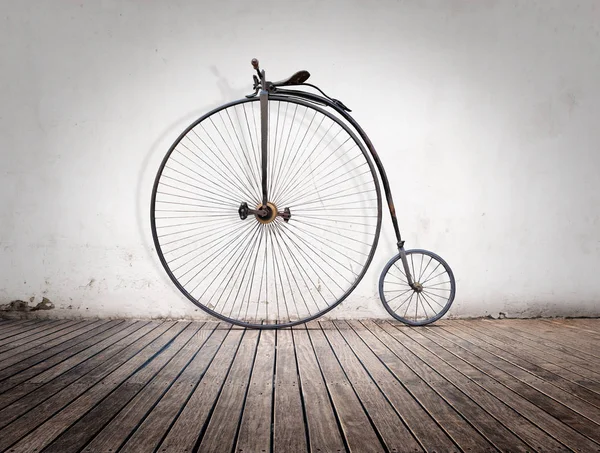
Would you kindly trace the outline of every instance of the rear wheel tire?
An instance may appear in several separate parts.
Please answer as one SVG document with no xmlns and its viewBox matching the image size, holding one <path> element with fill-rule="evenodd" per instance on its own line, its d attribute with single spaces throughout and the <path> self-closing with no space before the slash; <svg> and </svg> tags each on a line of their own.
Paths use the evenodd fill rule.
<svg viewBox="0 0 600 453">
<path fill-rule="evenodd" d="M 421 326 L 433 323 L 445 315 L 454 301 L 456 288 L 455 279 L 452 271 L 448 264 L 438 255 L 429 251 L 420 249 L 406 250 L 409 268 L 413 281 L 422 285 L 422 291 L 417 291 L 409 286 L 400 254 L 393 257 L 385 266 L 380 276 L 379 285 L 380 298 L 387 311 L 396 319 L 408 325 L 415 326 Z"/>
</svg>

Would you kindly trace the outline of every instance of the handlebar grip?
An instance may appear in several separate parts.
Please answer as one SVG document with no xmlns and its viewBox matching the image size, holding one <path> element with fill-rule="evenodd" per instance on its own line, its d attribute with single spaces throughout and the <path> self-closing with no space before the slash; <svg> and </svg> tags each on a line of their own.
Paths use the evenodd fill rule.
<svg viewBox="0 0 600 453">
<path fill-rule="evenodd" d="M 259 66 L 259 61 L 255 58 L 254 57 L 251 61 L 251 63 L 252 65 L 255 70 L 258 70 Z"/>
</svg>

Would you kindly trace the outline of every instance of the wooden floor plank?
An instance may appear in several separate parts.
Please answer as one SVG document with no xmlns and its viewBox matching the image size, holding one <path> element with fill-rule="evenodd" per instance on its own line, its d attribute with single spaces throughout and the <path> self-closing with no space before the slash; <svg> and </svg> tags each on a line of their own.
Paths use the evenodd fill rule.
<svg viewBox="0 0 600 453">
<path fill-rule="evenodd" d="M 493 445 L 472 425 L 447 401 L 415 373 L 393 353 L 391 349 L 369 330 L 362 325 L 360 321 L 349 321 L 350 325 L 363 342 L 389 371 L 414 400 L 418 401 L 420 408 L 414 407 L 408 397 L 402 395 L 401 390 L 389 391 L 390 398 L 402 398 L 398 403 L 406 417 L 409 425 L 413 431 L 425 446 L 436 442 L 436 437 L 440 436 L 439 431 L 444 430 L 463 451 L 476 451 L 483 452 L 496 451 Z M 372 325 L 372 328 L 378 329 L 377 325 Z M 371 366 L 375 369 L 375 365 Z"/>
<path fill-rule="evenodd" d="M 244 330 L 233 329 L 229 332 L 217 354 L 200 382 L 189 399 L 165 438 L 157 450 L 164 452 L 192 452 L 210 416 L 213 407 L 221 391 L 224 382 L 227 377 L 244 335 Z"/>
<path fill-rule="evenodd" d="M 129 412 L 129 422 L 138 423 L 146 413 L 148 408 L 152 406 L 171 385 L 192 359 L 213 330 L 201 330 L 203 322 L 194 322 L 187 325 L 173 341 L 148 363 L 125 380 L 107 396 L 82 416 L 43 450 L 47 453 L 61 453 L 67 451 L 78 451 L 85 445 L 126 406 L 130 403 L 138 410 Z"/>
<path fill-rule="evenodd" d="M 493 345 L 505 350 L 513 355 L 529 362 L 533 365 L 551 372 L 578 385 L 585 387 L 586 389 L 594 392 L 600 396 L 600 376 L 595 374 L 590 379 L 578 372 L 573 371 L 574 367 L 561 363 L 548 349 L 540 350 L 531 346 L 526 341 L 521 341 L 517 344 L 503 332 L 496 329 L 488 323 L 477 321 L 461 324 L 472 332 L 477 332 L 477 337 Z"/>
<path fill-rule="evenodd" d="M 48 329 L 51 329 L 58 325 L 68 322 L 68 320 L 45 320 L 32 323 L 23 328 L 9 334 L 1 335 L 4 337 L 0 339 L 0 346 L 15 342 L 34 336 L 38 335 Z"/>
<path fill-rule="evenodd" d="M 536 450 L 547 449 L 554 451 L 569 451 L 564 445 L 559 443 L 547 432 L 542 429 L 515 408 L 526 407 L 531 410 L 526 400 L 508 389 L 499 387 L 497 392 L 502 396 L 496 396 L 483 385 L 479 384 L 480 380 L 487 381 L 491 385 L 486 375 L 473 368 L 473 372 L 478 374 L 475 380 L 473 377 L 461 372 L 451 363 L 446 362 L 437 355 L 422 346 L 416 339 L 423 339 L 417 328 L 405 331 L 403 341 L 409 343 L 410 347 L 429 357 L 436 365 L 437 370 L 450 377 L 453 383 L 460 384 L 462 390 L 486 410 L 493 415 L 502 423 L 525 442 Z"/>
<path fill-rule="evenodd" d="M 40 372 L 52 366 L 73 355 L 85 347 L 83 343 L 91 338 L 96 339 L 99 334 L 115 326 L 123 323 L 123 321 L 117 320 L 110 321 L 107 320 L 85 326 L 65 336 L 62 342 L 57 341 L 55 345 L 47 349 L 41 349 L 31 350 L 10 360 L 3 361 L 0 367 L 0 381 L 10 380 L 17 383 L 27 379 Z M 4 391 L 0 383 L 0 392 Z"/>
<path fill-rule="evenodd" d="M 274 409 L 273 432 L 273 453 L 308 453 L 308 446 L 306 441 L 307 433 L 304 418 L 304 413 L 300 389 L 299 372 L 297 367 L 292 332 L 288 328 L 276 332 L 276 359 Z"/>
<path fill-rule="evenodd" d="M 460 374 L 409 338 L 412 329 L 399 329 L 387 322 L 379 324 L 385 336 L 381 337 L 382 341 L 389 343 L 394 352 L 424 380 L 458 409 L 463 417 L 467 419 L 494 445 L 500 450 L 515 452 L 529 452 L 533 448 L 516 435 L 515 431 L 520 431 L 519 425 L 526 421 L 500 400 L 482 391 L 476 384 Z M 376 335 L 381 335 L 379 331 L 375 331 Z M 555 443 L 550 439 L 551 445 Z"/>
<path fill-rule="evenodd" d="M 83 393 L 90 387 L 103 379 L 127 360 L 137 354 L 140 350 L 158 337 L 173 324 L 169 322 L 149 323 L 142 322 L 143 326 L 138 328 L 137 323 L 133 323 L 122 332 L 126 335 L 90 359 L 85 361 L 62 375 L 37 388 L 25 397 L 18 400 L 0 411 L 0 421 L 3 435 L 0 439 L 0 452 L 6 446 L 10 445 L 39 425 L 44 422 Z"/>
<path fill-rule="evenodd" d="M 567 451 L 600 453 L 600 319 L 474 320 L 442 320 L 429 327 L 411 328 L 395 321 L 314 321 L 302 326 L 276 331 L 247 330 L 213 322 L 93 320 L 44 320 L 0 321 L 0 452 L 53 452 L 102 453 L 231 451 L 257 453 L 359 452 L 372 451 L 484 452 Z"/>
<path fill-rule="evenodd" d="M 337 423 L 335 411 L 330 402 L 330 398 L 315 355 L 307 330 L 300 327 L 292 329 L 292 334 L 297 360 L 302 398 L 304 405 L 309 437 L 309 445 L 312 452 L 332 452 L 345 451 L 346 447 Z"/>
<path fill-rule="evenodd" d="M 419 335 L 414 336 L 415 340 L 428 349 L 435 350 L 436 354 L 464 374 L 470 377 L 500 399 L 509 402 L 514 409 L 565 445 L 577 451 L 593 451 L 598 446 L 579 432 L 583 432 L 588 437 L 600 439 L 600 432 L 593 428 L 593 423 L 544 394 L 495 367 L 481 358 L 469 349 L 464 349 L 464 343 L 452 340 L 458 340 L 447 333 L 447 328 L 442 329 L 423 329 L 419 331 Z M 504 390 L 509 389 L 524 399 L 518 401 Z M 497 382 L 503 385 L 498 387 Z"/>
<path fill-rule="evenodd" d="M 458 429 L 450 429 L 456 435 L 460 429 L 460 434 L 454 442 L 448 434 L 423 407 L 415 397 L 404 387 L 405 375 L 401 380 L 385 364 L 385 359 L 390 361 L 392 354 L 384 349 L 383 345 L 375 343 L 373 347 L 382 354 L 382 360 L 362 339 L 365 338 L 373 343 L 375 337 L 359 323 L 335 322 L 336 326 L 346 342 L 360 361 L 366 372 L 370 374 L 377 386 L 390 402 L 422 446 L 427 451 L 443 451 L 447 452 L 458 451 L 457 445 L 461 446 L 464 450 L 491 451 L 492 447 L 479 433 L 464 421 Z M 446 410 L 445 419 L 451 413 L 453 417 L 461 421 L 460 416 L 441 400 L 436 398 L 436 406 L 442 404 Z M 427 387 L 424 381 L 420 381 L 413 387 Z M 413 373 L 412 380 L 419 378 Z M 389 364 L 393 367 L 397 369 L 393 364 Z"/>
<path fill-rule="evenodd" d="M 199 446 L 200 451 L 208 451 L 216 453 L 223 452 L 231 452 L 234 447 L 244 404 L 246 400 L 245 396 L 248 388 L 260 333 L 254 329 L 246 332 L 242 340 L 240 347 L 230 371 L 224 384 Z"/>
<path fill-rule="evenodd" d="M 43 325 L 41 321 L 37 320 L 26 320 L 22 321 L 19 321 L 4 328 L 0 328 L 0 341 L 23 332 L 37 329 L 41 325 Z M 45 323 L 49 322 L 47 319 Z"/>
<path fill-rule="evenodd" d="M 240 425 L 237 443 L 234 451 L 243 452 L 271 452 L 271 435 L 273 400 L 273 388 L 275 349 L 275 331 L 271 330 L 261 332 L 249 386 Z"/>
<path fill-rule="evenodd" d="M 600 423 L 600 395 L 574 383 L 566 380 L 557 375 L 517 357 L 513 354 L 505 352 L 512 347 L 505 344 L 503 349 L 483 341 L 470 329 L 454 327 L 445 327 L 442 329 L 454 335 L 467 343 L 467 347 L 476 349 L 478 354 L 490 362 L 509 373 L 516 378 L 528 383 L 535 388 L 560 401 L 598 423 Z"/>
<path fill-rule="evenodd" d="M 571 318 L 567 319 L 561 319 L 560 321 L 566 325 L 595 334 L 596 336 L 600 336 L 600 318 Z"/>
<path fill-rule="evenodd" d="M 569 333 L 574 334 L 579 338 L 583 339 L 588 342 L 596 344 L 600 344 L 600 332 L 598 328 L 596 320 L 586 326 L 585 321 L 580 319 L 576 320 L 572 319 L 562 319 L 544 319 L 540 321 L 548 324 L 552 324 L 553 328 L 559 327 L 568 329 Z"/>
<path fill-rule="evenodd" d="M 325 321 L 320 323 L 324 333 L 346 377 L 352 386 L 366 412 L 379 433 L 387 450 L 392 452 L 403 451 L 423 451 L 422 445 L 416 439 L 413 433 L 407 426 L 399 411 L 389 400 L 376 384 L 371 376 L 363 366 L 341 334 L 332 322 Z M 437 446 L 429 442 L 431 449 L 442 448 L 446 451 L 455 451 L 456 447 L 446 435 L 437 437 Z M 391 380 L 387 370 L 379 370 L 381 381 Z M 341 325 L 347 330 L 350 328 L 346 325 Z M 431 438 L 436 437 L 435 432 L 431 434 Z M 372 373 L 377 372 L 376 368 L 371 370 Z"/>
<path fill-rule="evenodd" d="M 600 383 L 600 376 L 598 372 L 590 369 L 588 361 L 579 358 L 573 355 L 560 350 L 556 345 L 534 336 L 510 327 L 505 322 L 499 323 L 484 319 L 483 323 L 486 331 L 489 330 L 493 333 L 504 336 L 507 342 L 525 345 L 529 348 L 545 354 L 553 364 L 569 369 L 584 377 Z"/>
<path fill-rule="evenodd" d="M 2 417 L 0 421 L 0 427 L 24 412 L 51 396 L 56 392 L 77 379 L 94 367 L 104 364 L 104 356 L 99 354 L 106 351 L 116 350 L 118 346 L 114 346 L 110 350 L 111 345 L 119 345 L 122 338 L 134 338 L 133 333 L 143 328 L 146 322 L 120 324 L 101 334 L 101 341 L 95 345 L 49 368 L 37 370 L 38 366 L 32 367 L 25 372 L 4 381 L 1 387 L 13 385 L 16 379 L 19 383 L 0 395 L 0 405 Z M 39 371 L 34 373 L 29 379 L 23 380 L 22 374 L 30 375 L 32 370 Z"/>
<path fill-rule="evenodd" d="M 583 357 L 592 362 L 597 366 L 600 364 L 600 357 L 599 344 L 595 344 L 588 336 L 584 335 L 579 331 L 565 327 L 556 322 L 541 320 L 537 323 L 532 323 L 531 320 L 526 320 L 522 323 L 526 326 L 532 327 L 534 333 L 544 338 L 550 338 L 563 344 L 570 348 L 579 352 L 579 355 L 583 354 Z"/>
<path fill-rule="evenodd" d="M 525 325 L 523 319 L 518 322 L 513 322 L 516 320 L 507 320 L 497 324 L 497 328 L 508 331 L 510 335 L 514 335 L 516 341 L 524 337 L 552 351 L 567 363 L 575 364 L 580 368 L 584 368 L 596 373 L 600 373 L 600 367 L 595 359 L 587 354 L 567 345 L 565 342 L 560 342 L 560 337 L 551 335 L 544 335 L 541 329 L 534 324 Z M 551 327 L 544 330 L 551 332 Z"/>
<path fill-rule="evenodd" d="M 36 330 L 36 333 L 29 336 L 5 343 L 0 346 L 0 361 L 13 355 L 19 352 L 25 351 L 30 348 L 45 343 L 46 341 L 50 341 L 63 333 L 70 327 L 76 326 L 86 321 L 72 320 L 64 320 L 61 322 L 52 323 L 46 327 L 48 328 Z"/>
<path fill-rule="evenodd" d="M 35 338 L 30 338 L 26 340 L 9 345 L 5 345 L 6 349 L 0 349 L 0 365 L 2 365 L 10 358 L 16 356 L 25 357 L 30 350 L 39 351 L 39 348 L 46 349 L 51 347 L 62 338 L 72 332 L 93 324 L 98 323 L 98 321 L 73 321 L 73 322 L 60 325 L 51 330 L 48 330 L 45 335 Z"/>
<path fill-rule="evenodd" d="M 213 322 L 205 324 L 204 330 L 211 329 L 211 335 L 200 348 L 194 358 L 160 400 L 154 407 L 148 407 L 148 398 L 136 398 L 125 407 L 98 435 L 94 440 L 85 447 L 84 451 L 97 452 L 108 452 L 120 450 L 120 453 L 153 451 L 166 434 L 214 359 L 230 329 L 218 328 Z M 136 428 L 139 415 L 146 410 L 146 415 L 140 425 Z M 121 447 L 124 441 L 127 442 Z"/>
<path fill-rule="evenodd" d="M 321 329 L 308 330 L 309 335 L 332 402 L 339 419 L 342 431 L 345 437 L 349 450 L 355 452 L 383 452 L 384 448 L 363 407 L 351 384 L 337 360 L 326 338 Z M 311 407 L 307 405 L 307 411 L 310 411 Z"/>
<path fill-rule="evenodd" d="M 67 404 L 62 406 L 60 411 L 54 411 L 51 418 L 47 418 L 42 424 L 34 423 L 37 427 L 32 430 L 33 423 L 27 423 L 28 434 L 24 435 L 12 448 L 18 451 L 31 452 L 42 449 L 117 387 L 132 374 L 148 365 L 147 362 L 157 355 L 184 330 L 188 323 L 174 323 L 171 327 L 147 346 L 140 350 L 132 357 L 105 377 L 101 382 L 95 382 L 74 399 Z M 37 411 L 33 410 L 33 417 L 28 417 L 30 413 L 18 419 L 17 422 L 34 417 Z M 78 389 L 79 385 L 75 383 L 68 387 Z M 81 379 L 85 382 L 88 374 Z M 23 430 L 17 434 L 23 436 Z"/>
</svg>

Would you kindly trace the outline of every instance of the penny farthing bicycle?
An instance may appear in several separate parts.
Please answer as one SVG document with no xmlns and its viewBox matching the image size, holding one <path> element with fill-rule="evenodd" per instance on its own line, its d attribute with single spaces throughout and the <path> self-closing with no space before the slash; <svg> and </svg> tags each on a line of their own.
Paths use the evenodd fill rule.
<svg viewBox="0 0 600 453">
<path fill-rule="evenodd" d="M 377 172 L 381 178 L 400 252 L 386 264 L 379 280 L 379 293 L 384 306 L 393 317 L 410 325 L 423 325 L 436 321 L 447 312 L 455 297 L 455 280 L 449 265 L 435 253 L 418 249 L 405 251 L 385 170 L 370 140 L 342 102 L 328 96 L 315 86 L 306 83 L 310 73 L 301 71 L 280 82 L 269 82 L 254 58 L 254 93 L 243 99 L 228 103 L 204 115 L 183 131 L 166 154 L 157 173 L 151 198 L 151 225 L 156 250 L 167 273 L 179 290 L 197 306 L 218 318 L 241 326 L 257 328 L 280 328 L 307 322 L 328 312 L 348 297 L 363 277 L 374 256 L 381 229 L 382 203 Z M 318 93 L 287 88 L 293 86 L 311 88 Z"/>
</svg>

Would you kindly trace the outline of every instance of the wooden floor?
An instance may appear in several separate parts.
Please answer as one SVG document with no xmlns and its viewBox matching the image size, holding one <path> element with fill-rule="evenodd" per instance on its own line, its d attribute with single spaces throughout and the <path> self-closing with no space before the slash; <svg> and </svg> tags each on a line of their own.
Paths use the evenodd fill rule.
<svg viewBox="0 0 600 453">
<path fill-rule="evenodd" d="M 93 320 L 0 321 L 0 451 L 21 452 L 344 452 L 383 452 L 600 451 L 600 319 L 504 320 L 441 321 L 428 328 L 410 328 L 388 321 L 317 322 L 293 330 L 265 331 L 244 330 L 220 323 L 156 321 Z"/>
</svg>

